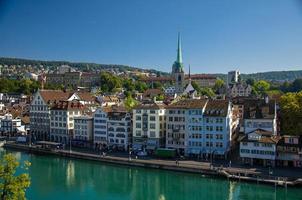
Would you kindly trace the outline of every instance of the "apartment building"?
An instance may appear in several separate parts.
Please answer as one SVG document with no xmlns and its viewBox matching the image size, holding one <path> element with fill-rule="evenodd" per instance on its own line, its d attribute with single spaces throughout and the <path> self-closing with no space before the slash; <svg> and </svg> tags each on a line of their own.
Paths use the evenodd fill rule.
<svg viewBox="0 0 302 200">
<path fill-rule="evenodd" d="M 18 117 L 14 119 L 12 115 L 8 113 L 9 114 L 5 114 L 1 120 L 1 122 L 0 129 L 3 134 L 7 134 L 11 135 L 16 134 L 26 134 L 25 128 L 22 124 L 21 122 L 21 118 Z"/>
<path fill-rule="evenodd" d="M 100 149 L 105 148 L 116 149 L 125 151 L 129 149 L 132 143 L 132 133 L 131 118 L 131 114 L 124 107 L 118 106 L 113 106 L 111 107 L 102 107 L 98 108 L 94 114 L 94 140 L 95 148 Z"/>
<path fill-rule="evenodd" d="M 246 99 L 244 102 L 244 133 L 249 133 L 257 129 L 261 129 L 266 130 L 272 132 L 275 136 L 277 133 L 277 114 L 276 103 L 274 100 L 270 100 L 267 98 L 263 99 Z"/>
<path fill-rule="evenodd" d="M 203 157 L 208 157 L 212 159 L 215 158 L 225 158 L 227 157 L 231 147 L 231 141 L 233 132 L 237 125 L 233 120 L 233 116 L 231 103 L 226 100 L 209 100 L 206 105 L 203 115 L 203 124 L 202 128 L 203 132 L 203 137 L 199 140 L 202 141 L 203 146 L 200 150 Z"/>
<path fill-rule="evenodd" d="M 286 166 L 293 167 L 302 167 L 302 137 L 300 136 L 295 136 L 285 135 L 278 141 L 277 146 L 277 165 L 279 166 L 283 166 L 288 167 Z"/>
<path fill-rule="evenodd" d="M 93 144 L 93 117 L 92 117 L 88 115 L 81 115 L 83 116 L 78 116 L 74 117 L 74 127 L 73 144 L 75 144 L 77 146 L 87 147 L 91 147 Z"/>
<path fill-rule="evenodd" d="M 276 151 L 278 141 L 280 140 L 280 137 L 275 135 L 270 131 L 269 131 L 262 129 L 256 129 L 245 135 L 240 140 L 240 159 L 241 157 L 243 163 L 247 164 L 254 165 L 273 166 L 274 167 L 276 163 L 277 153 L 277 149 Z"/>
<path fill-rule="evenodd" d="M 182 100 L 172 104 L 166 107 L 166 148 L 172 148 L 176 149 L 179 155 L 184 155 L 187 150 L 188 144 L 190 144 L 190 147 L 195 146 L 199 146 L 199 141 L 195 141 L 195 139 L 201 138 L 202 134 L 201 130 L 202 122 L 202 117 L 203 113 L 207 100 L 187 99 L 189 100 Z"/>
<path fill-rule="evenodd" d="M 74 135 L 74 118 L 80 116 L 84 114 L 85 108 L 83 104 L 76 100 L 72 100 L 74 101 L 60 101 L 53 104 L 50 110 L 50 140 L 52 141 L 59 142 L 65 144 L 69 144 L 69 142 L 73 139 Z"/>
<path fill-rule="evenodd" d="M 133 149 L 143 149 L 147 150 L 151 152 L 155 150 L 156 148 L 165 146 L 166 125 L 165 124 L 166 120 L 165 115 L 165 105 L 161 103 L 145 103 L 147 104 L 142 104 L 138 106 L 133 109 Z"/>
<path fill-rule="evenodd" d="M 112 109 L 112 111 L 108 112 L 107 128 L 108 142 L 109 147 L 115 149 L 127 151 L 132 143 L 131 118 L 131 117 L 130 113 L 125 110 L 126 109 L 119 107 L 117 107 Z"/>
<path fill-rule="evenodd" d="M 95 99 L 90 93 L 84 92 L 77 92 L 57 90 L 38 90 L 33 96 L 30 106 L 30 129 L 33 136 L 40 140 L 50 140 L 50 109 L 52 105 L 60 101 L 69 101 L 78 100 L 82 104 L 90 108 L 95 105 Z"/>
</svg>

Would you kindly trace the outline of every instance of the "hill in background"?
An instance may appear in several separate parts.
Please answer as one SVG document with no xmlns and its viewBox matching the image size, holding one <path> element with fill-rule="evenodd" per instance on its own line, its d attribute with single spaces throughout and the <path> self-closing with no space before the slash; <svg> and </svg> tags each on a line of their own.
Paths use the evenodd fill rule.
<svg viewBox="0 0 302 200">
<path fill-rule="evenodd" d="M 27 59 L 14 58 L 10 58 L 0 57 L 0 65 L 5 65 L 12 66 L 10 65 L 28 66 L 30 65 L 37 68 L 37 70 L 41 70 L 40 66 L 43 66 L 51 70 L 55 69 L 58 66 L 64 65 L 68 65 L 78 70 L 83 71 L 96 71 L 114 69 L 122 72 L 125 71 L 136 71 L 152 73 L 156 74 L 159 76 L 165 76 L 169 74 L 169 73 L 156 70 L 152 69 L 143 69 L 135 67 L 125 65 L 109 64 L 101 64 L 93 63 L 79 62 L 57 61 L 46 61 Z M 276 82 L 281 82 L 288 81 L 290 82 L 298 78 L 302 78 L 302 70 L 297 70 L 295 71 L 275 71 L 263 72 L 248 74 L 241 74 L 241 78 L 244 80 L 251 78 L 257 80 L 266 80 Z M 226 74 L 212 74 L 224 80 L 228 79 Z"/>
</svg>

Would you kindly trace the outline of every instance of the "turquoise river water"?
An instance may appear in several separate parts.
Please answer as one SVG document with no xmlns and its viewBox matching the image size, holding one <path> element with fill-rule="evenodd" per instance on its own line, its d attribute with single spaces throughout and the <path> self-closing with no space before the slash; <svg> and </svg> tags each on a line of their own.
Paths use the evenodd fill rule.
<svg viewBox="0 0 302 200">
<path fill-rule="evenodd" d="M 113 200 L 240 200 L 269 200 L 273 199 L 288 200 L 302 200 L 302 188 L 290 188 L 286 189 L 267 185 L 233 182 L 223 179 L 207 177 L 200 175 L 139 168 L 133 168 L 122 166 L 109 165 L 90 161 L 80 160 L 72 160 L 60 157 L 35 155 L 19 152 L 13 152 L 20 161 L 29 160 L 32 164 L 29 171 L 31 179 L 31 186 L 26 193 L 29 200 L 75 200 L 79 199 L 88 200 L 92 199 Z M 4 150 L 0 153 L 3 154 Z"/>
</svg>

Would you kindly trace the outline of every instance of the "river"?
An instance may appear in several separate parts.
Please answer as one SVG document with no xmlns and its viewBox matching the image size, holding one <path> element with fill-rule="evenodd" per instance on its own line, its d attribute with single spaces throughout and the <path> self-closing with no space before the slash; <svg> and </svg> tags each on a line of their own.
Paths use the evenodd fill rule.
<svg viewBox="0 0 302 200">
<path fill-rule="evenodd" d="M 200 175 L 157 170 L 104 164 L 91 161 L 79 160 L 73 160 L 54 156 L 34 155 L 15 151 L 14 153 L 20 161 L 29 160 L 32 164 L 29 171 L 31 179 L 31 186 L 27 191 L 26 195 L 29 200 L 72 200 L 82 199 L 88 200 L 92 199 L 113 200 L 214 200 L 272 200 L 276 199 L 285 200 L 302 200 L 302 190 L 299 188 L 281 188 L 268 185 L 254 184 L 238 182 L 234 182 L 223 179 L 207 177 Z M 4 150 L 0 153 L 3 154 Z"/>
</svg>

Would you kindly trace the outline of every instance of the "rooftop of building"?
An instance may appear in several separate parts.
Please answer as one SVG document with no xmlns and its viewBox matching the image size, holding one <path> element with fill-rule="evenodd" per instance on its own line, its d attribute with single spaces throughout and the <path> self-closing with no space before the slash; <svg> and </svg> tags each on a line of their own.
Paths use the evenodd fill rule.
<svg viewBox="0 0 302 200">
<path fill-rule="evenodd" d="M 147 103 L 144 103 L 140 104 L 133 108 L 134 109 L 143 109 L 147 110 L 152 109 L 165 109 L 166 105 L 162 103 L 158 103 L 151 102 Z"/>
<path fill-rule="evenodd" d="M 78 101 L 74 100 L 72 101 L 60 101 L 56 102 L 52 105 L 51 110 L 84 110 L 85 108 L 85 106 Z"/>
<path fill-rule="evenodd" d="M 228 113 L 229 105 L 229 101 L 227 100 L 208 100 L 207 104 L 205 109 L 204 116 L 215 117 L 226 117 Z"/>
<path fill-rule="evenodd" d="M 183 99 L 185 100 L 180 100 L 174 103 L 172 103 L 165 108 L 169 109 L 203 109 L 205 105 L 207 102 L 207 100 L 203 99 Z"/>
<path fill-rule="evenodd" d="M 276 104 L 275 100 L 261 99 L 246 99 L 243 104 L 244 106 L 244 118 L 247 119 L 272 119 L 276 117 L 275 115 L 276 111 Z"/>
<path fill-rule="evenodd" d="M 278 142 L 278 146 L 296 147 L 302 148 L 302 137 L 300 136 L 294 136 L 288 135 L 284 135 Z M 286 142 L 286 139 L 297 139 L 297 143 L 291 142 Z"/>
<path fill-rule="evenodd" d="M 257 129 L 255 130 L 250 132 L 246 134 L 240 138 L 239 139 L 240 142 L 255 142 L 262 143 L 273 144 L 277 144 L 278 142 L 281 138 L 281 136 L 273 135 L 274 134 L 270 131 L 269 131 L 262 129 Z M 250 134 L 256 134 L 260 137 L 258 138 L 253 139 L 249 138 L 249 137 Z"/>
<path fill-rule="evenodd" d="M 91 94 L 88 92 L 69 91 L 57 90 L 39 90 L 39 92 L 44 101 L 48 104 L 50 104 L 54 102 L 55 101 L 66 101 L 74 94 L 78 95 L 80 99 L 80 100 L 84 101 L 93 102 L 95 101 L 95 97 Z"/>
</svg>

